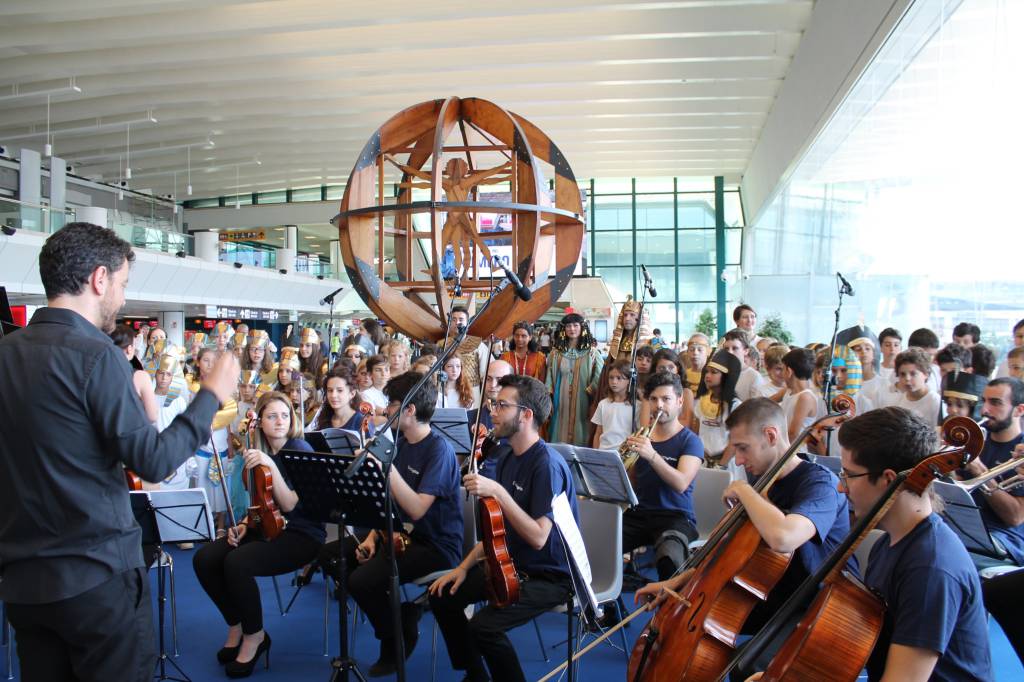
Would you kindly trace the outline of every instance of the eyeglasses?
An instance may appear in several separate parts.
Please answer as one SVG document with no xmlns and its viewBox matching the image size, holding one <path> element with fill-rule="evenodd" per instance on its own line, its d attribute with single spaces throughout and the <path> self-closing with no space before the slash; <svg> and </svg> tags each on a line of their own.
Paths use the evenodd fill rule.
<svg viewBox="0 0 1024 682">
<path fill-rule="evenodd" d="M 876 472 L 869 471 L 856 474 L 851 474 L 844 469 L 840 469 L 838 476 L 841 484 L 846 487 L 849 480 L 871 475 L 876 475 Z"/>
<path fill-rule="evenodd" d="M 497 400 L 493 402 L 494 407 L 499 411 L 506 409 L 510 407 L 515 407 L 521 409 L 527 409 L 528 406 L 520 404 L 515 403 L 511 403 L 501 400 Z"/>
</svg>

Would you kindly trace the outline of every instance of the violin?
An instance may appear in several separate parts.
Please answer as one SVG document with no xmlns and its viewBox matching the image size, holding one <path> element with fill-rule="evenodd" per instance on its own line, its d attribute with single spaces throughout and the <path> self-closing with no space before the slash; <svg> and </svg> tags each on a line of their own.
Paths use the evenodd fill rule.
<svg viewBox="0 0 1024 682">
<path fill-rule="evenodd" d="M 478 534 L 482 541 L 484 553 L 485 587 L 491 602 L 497 608 L 503 608 L 518 602 L 520 594 L 520 581 L 508 548 L 506 532 L 501 505 L 492 497 L 479 497 L 477 503 Z M 478 449 L 468 458 L 470 474 L 479 474 L 478 463 L 483 458 L 485 445 L 489 451 L 492 446 L 487 446 L 488 438 L 496 445 L 497 441 L 481 422 L 483 407 L 477 411 L 477 420 L 474 429 L 477 435 Z M 484 371 L 486 377 L 492 355 L 488 353 Z M 494 338 L 492 334 L 490 338 L 492 345 Z"/>
<path fill-rule="evenodd" d="M 945 442 L 955 446 L 925 458 L 912 469 L 901 472 L 845 539 L 814 574 L 808 577 L 780 609 L 744 648 L 741 654 L 718 677 L 719 682 L 726 679 L 734 668 L 749 665 L 815 591 L 815 599 L 761 676 L 762 682 L 788 680 L 812 680 L 823 682 L 854 682 L 866 665 L 881 631 L 884 619 L 885 604 L 859 580 L 844 570 L 848 560 L 860 543 L 884 516 L 900 491 L 906 489 L 922 496 L 934 479 L 964 466 L 979 455 L 984 446 L 984 434 L 974 421 L 966 417 L 951 417 L 944 422 L 942 431 Z"/>
<path fill-rule="evenodd" d="M 143 491 L 143 481 L 137 474 L 128 468 L 124 468 L 124 473 L 127 485 L 129 491 Z"/>
<path fill-rule="evenodd" d="M 663 682 L 667 680 L 714 680 L 733 658 L 743 625 L 757 604 L 765 600 L 786 572 L 793 555 L 773 551 L 763 540 L 741 505 L 736 505 L 724 515 L 705 544 L 679 569 L 679 573 L 693 569 L 693 574 L 673 598 L 662 605 L 636 642 L 629 662 L 627 679 L 636 682 Z M 846 412 L 838 411 L 823 417 L 804 429 L 783 456 L 759 478 L 753 489 L 764 496 L 813 429 L 829 424 L 833 427 L 849 418 Z M 844 408 L 848 402 L 834 401 L 834 408 Z"/>
<path fill-rule="evenodd" d="M 249 503 L 245 520 L 246 525 L 250 531 L 260 531 L 266 540 L 274 540 L 285 528 L 285 520 L 273 498 L 273 489 L 272 470 L 267 465 L 258 465 L 247 470 L 242 482 L 249 493 Z M 251 449 L 251 434 L 257 423 L 255 412 L 250 410 L 247 414 L 247 422 L 245 426 L 246 450 Z"/>
</svg>

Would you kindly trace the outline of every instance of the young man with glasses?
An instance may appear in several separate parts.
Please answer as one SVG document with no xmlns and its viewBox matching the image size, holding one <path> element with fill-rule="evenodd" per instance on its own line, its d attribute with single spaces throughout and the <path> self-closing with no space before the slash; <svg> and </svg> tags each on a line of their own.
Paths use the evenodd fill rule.
<svg viewBox="0 0 1024 682">
<path fill-rule="evenodd" d="M 837 489 L 837 477 L 824 467 L 793 456 L 784 464 L 778 477 L 764 497 L 746 481 L 734 481 L 723 492 L 723 502 L 728 505 L 741 504 L 764 542 L 775 552 L 795 554 L 784 575 L 771 591 L 766 601 L 755 607 L 741 631 L 745 634 L 754 634 L 808 576 L 816 570 L 849 532 L 849 514 L 847 502 Z M 779 405 L 767 398 L 754 398 L 743 403 L 732 412 L 726 422 L 735 461 L 745 469 L 749 478 L 756 479 L 770 470 L 790 447 L 785 414 Z M 692 568 L 662 582 L 649 585 L 635 593 L 638 602 L 646 597 L 664 599 L 664 587 L 677 591 L 683 589 L 692 574 Z M 782 637 L 770 645 L 758 664 L 767 662 L 782 643 Z M 856 561 L 851 560 L 851 568 L 855 569 Z"/>
<path fill-rule="evenodd" d="M 476 425 L 479 412 L 479 423 L 489 429 L 495 428 L 491 413 L 496 409 L 494 404 L 501 389 L 500 381 L 502 377 L 513 374 L 513 366 L 503 360 L 492 360 L 489 364 L 484 382 L 484 400 L 481 407 L 468 410 L 467 415 L 468 423 L 471 429 Z M 502 446 L 491 448 L 486 459 L 482 460 L 479 464 L 479 473 L 489 478 L 494 478 L 496 465 L 499 458 L 508 452 L 507 440 L 502 438 Z"/>
<path fill-rule="evenodd" d="M 931 680 L 994 680 L 989 647 L 988 632 L 978 575 L 963 544 L 933 509 L 930 490 L 924 496 L 903 489 L 877 524 L 885 533 L 874 545 L 867 562 L 864 583 L 884 598 L 886 622 L 867 667 L 869 680 L 909 682 Z M 840 431 L 841 483 L 855 514 L 865 514 L 880 498 L 899 472 L 909 470 L 938 449 L 934 427 L 904 408 L 890 407 L 872 411 L 844 423 Z"/>
<path fill-rule="evenodd" d="M 478 543 L 455 569 L 432 584 L 430 590 L 431 608 L 444 637 L 453 668 L 466 672 L 465 680 L 525 680 L 518 658 L 506 632 L 567 601 L 571 588 L 570 570 L 560 534 L 554 527 L 553 499 L 564 493 L 578 524 L 578 514 L 573 480 L 564 459 L 539 438 L 539 429 L 551 411 L 551 399 L 544 385 L 531 377 L 508 375 L 500 378 L 500 390 L 491 412 L 497 438 L 507 438 L 513 452 L 498 462 L 495 480 L 473 473 L 464 478 L 465 489 L 476 496 L 494 498 L 502 509 L 508 547 L 521 583 L 519 601 L 503 608 L 488 604 L 467 621 L 464 607 L 487 599 L 486 579 L 481 561 L 484 556 L 483 543 Z"/>
</svg>

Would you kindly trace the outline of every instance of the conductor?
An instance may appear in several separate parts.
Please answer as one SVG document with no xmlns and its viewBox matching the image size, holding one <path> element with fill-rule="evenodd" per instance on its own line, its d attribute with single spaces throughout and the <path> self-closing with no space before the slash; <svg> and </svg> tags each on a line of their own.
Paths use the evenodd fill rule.
<svg viewBox="0 0 1024 682">
<path fill-rule="evenodd" d="M 130 245 L 105 228 L 86 223 L 71 223 L 48 238 L 39 255 L 39 270 L 48 305 L 38 310 L 26 327 L 0 339 L 0 500 L 0 594 L 16 633 L 23 680 L 149 680 L 157 660 L 148 584 L 141 546 L 141 532 L 132 515 L 123 467 L 130 468 L 145 480 L 160 481 L 172 473 L 210 437 L 210 425 L 218 408 L 235 388 L 240 367 L 232 354 L 224 353 L 189 407 L 160 434 L 147 418 L 133 387 L 129 363 L 108 336 L 122 307 L 134 254 Z"/>
</svg>

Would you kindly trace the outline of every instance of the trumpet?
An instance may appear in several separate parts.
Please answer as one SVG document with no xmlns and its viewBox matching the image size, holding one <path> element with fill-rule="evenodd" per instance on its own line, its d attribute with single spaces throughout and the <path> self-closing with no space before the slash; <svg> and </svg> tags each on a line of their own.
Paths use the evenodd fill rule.
<svg viewBox="0 0 1024 682">
<path fill-rule="evenodd" d="M 1012 457 L 1006 461 L 993 467 L 983 474 L 971 479 L 957 482 L 958 485 L 970 493 L 982 486 L 987 482 L 1019 467 L 1024 467 L 1024 458 Z M 996 489 L 1004 491 L 1009 491 L 1024 484 L 1024 474 L 1018 473 L 1016 475 L 996 483 Z"/>
<path fill-rule="evenodd" d="M 631 469 L 638 459 L 639 455 L 637 451 L 624 442 L 618 449 L 619 455 L 627 472 Z M 649 437 L 654 428 L 664 411 L 659 409 L 654 415 L 648 425 L 640 428 L 633 433 L 631 437 Z"/>
</svg>

